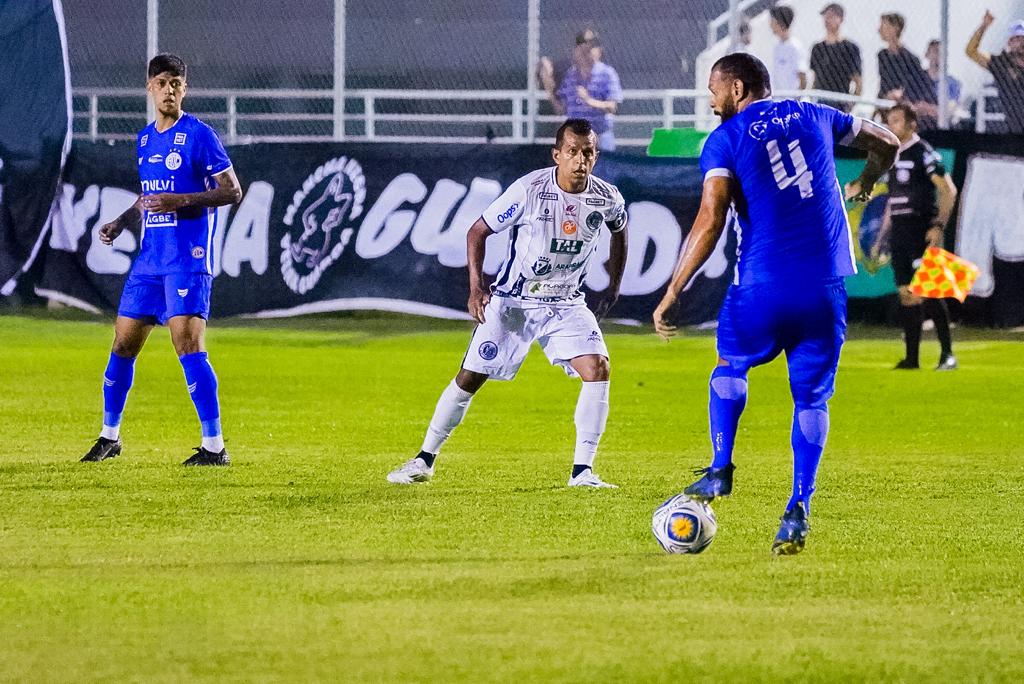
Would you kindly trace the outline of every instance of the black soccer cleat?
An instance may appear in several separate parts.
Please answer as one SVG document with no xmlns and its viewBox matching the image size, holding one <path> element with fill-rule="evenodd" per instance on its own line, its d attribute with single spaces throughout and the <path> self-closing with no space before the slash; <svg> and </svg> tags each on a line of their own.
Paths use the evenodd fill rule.
<svg viewBox="0 0 1024 684">
<path fill-rule="evenodd" d="M 113 458 L 119 455 L 122 451 L 122 443 L 120 439 L 113 440 L 102 437 L 99 437 L 91 448 L 80 460 L 80 462 L 98 462 Z"/>
<path fill-rule="evenodd" d="M 716 469 L 710 467 L 696 469 L 692 472 L 703 476 L 684 490 L 684 494 L 694 500 L 705 502 L 710 502 L 717 498 L 730 496 L 733 485 L 733 473 L 736 467 L 731 463 Z"/>
<path fill-rule="evenodd" d="M 915 370 L 920 368 L 919 363 L 915 361 L 911 361 L 907 359 L 903 359 L 894 366 L 893 370 Z"/>
<path fill-rule="evenodd" d="M 187 466 L 229 466 L 231 462 L 226 449 L 223 449 L 219 452 L 213 452 L 201 447 L 197 447 L 193 449 L 197 452 L 181 464 Z"/>
</svg>

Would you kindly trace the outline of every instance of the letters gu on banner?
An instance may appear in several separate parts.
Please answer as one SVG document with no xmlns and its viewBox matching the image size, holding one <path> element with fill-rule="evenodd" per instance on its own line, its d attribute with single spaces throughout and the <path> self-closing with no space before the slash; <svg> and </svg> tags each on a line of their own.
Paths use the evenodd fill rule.
<svg viewBox="0 0 1024 684">
<path fill-rule="evenodd" d="M 520 175 L 552 164 L 549 147 L 325 145 L 276 145 L 239 146 L 228 150 L 246 194 L 238 207 L 220 209 L 212 259 L 215 275 L 212 315 L 293 315 L 310 312 L 368 308 L 467 319 L 466 232 L 487 206 Z M 98 229 L 134 202 L 138 186 L 132 145 L 76 145 L 54 220 L 38 292 L 90 310 L 113 312 L 141 236 L 127 231 L 109 248 L 98 241 Z M 653 159 L 603 154 L 595 173 L 620 187 L 629 211 L 629 257 L 613 318 L 647 321 L 669 278 L 700 202 L 701 172 L 693 160 Z M 706 266 L 682 297 L 679 321 L 688 324 L 713 320 L 731 278 L 735 239 L 728 230 Z M 589 290 L 602 291 L 610 284 L 604 263 L 610 250 L 606 231 L 585 282 Z M 484 268 L 493 277 L 505 256 L 508 236 L 504 233 L 489 238 Z"/>
</svg>

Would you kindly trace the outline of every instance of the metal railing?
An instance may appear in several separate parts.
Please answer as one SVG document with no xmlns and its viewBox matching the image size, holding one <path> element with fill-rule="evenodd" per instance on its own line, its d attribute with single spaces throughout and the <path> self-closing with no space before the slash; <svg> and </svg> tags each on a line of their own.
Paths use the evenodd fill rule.
<svg viewBox="0 0 1024 684">
<path fill-rule="evenodd" d="M 544 91 L 533 92 L 533 108 L 528 90 L 346 90 L 345 111 L 340 118 L 341 135 L 334 129 L 340 123 L 334 112 L 334 91 L 330 89 L 266 90 L 194 89 L 190 91 L 187 109 L 220 130 L 227 144 L 274 142 L 326 142 L 340 139 L 356 142 L 474 143 L 523 144 L 547 139 L 564 117 L 552 114 L 531 115 L 546 98 Z M 654 128 L 692 127 L 711 130 L 718 122 L 707 106 L 707 91 L 691 89 L 635 89 L 623 91 L 623 102 L 615 119 L 618 145 L 625 147 L 647 146 Z M 89 140 L 132 140 L 146 123 L 146 97 L 143 90 L 124 88 L 80 88 L 73 91 L 75 138 Z M 892 104 L 887 101 L 813 90 L 777 94 L 811 100 L 847 101 L 865 109 Z M 538 124 L 548 125 L 538 132 Z"/>
</svg>

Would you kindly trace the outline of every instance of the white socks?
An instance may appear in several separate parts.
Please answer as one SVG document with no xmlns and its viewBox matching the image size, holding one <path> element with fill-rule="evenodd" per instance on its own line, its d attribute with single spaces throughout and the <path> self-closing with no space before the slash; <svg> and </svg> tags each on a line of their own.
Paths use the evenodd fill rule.
<svg viewBox="0 0 1024 684">
<path fill-rule="evenodd" d="M 576 441 L 574 459 L 574 464 L 592 466 L 600 440 L 605 428 L 609 411 L 609 381 L 601 382 L 582 382 L 574 417 L 576 429 Z"/>
<path fill-rule="evenodd" d="M 119 437 L 119 426 L 113 426 L 103 425 L 100 435 L 102 438 L 116 441 Z"/>
<path fill-rule="evenodd" d="M 423 442 L 422 451 L 436 455 L 450 436 L 452 431 L 462 422 L 474 394 L 462 390 L 453 379 L 440 396 Z"/>
<path fill-rule="evenodd" d="M 211 437 L 202 437 L 202 441 L 201 446 L 208 451 L 215 453 L 218 453 L 225 448 L 224 440 L 222 435 L 218 435 Z"/>
</svg>

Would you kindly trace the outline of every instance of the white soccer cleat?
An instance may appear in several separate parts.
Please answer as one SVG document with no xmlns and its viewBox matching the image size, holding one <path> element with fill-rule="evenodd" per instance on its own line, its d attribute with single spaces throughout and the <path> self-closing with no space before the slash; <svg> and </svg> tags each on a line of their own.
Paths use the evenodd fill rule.
<svg viewBox="0 0 1024 684">
<path fill-rule="evenodd" d="M 569 480 L 567 486 L 572 487 L 611 488 L 618 488 L 618 486 L 610 483 L 604 482 L 593 470 L 588 468 L 578 475 Z"/>
<path fill-rule="evenodd" d="M 391 472 L 387 475 L 387 480 L 392 483 L 399 484 L 411 484 L 430 481 L 435 469 L 431 466 L 427 466 L 423 460 L 417 457 L 406 462 L 401 466 Z"/>
</svg>

